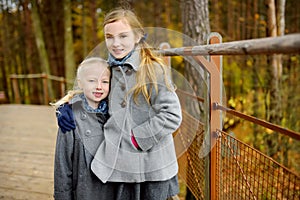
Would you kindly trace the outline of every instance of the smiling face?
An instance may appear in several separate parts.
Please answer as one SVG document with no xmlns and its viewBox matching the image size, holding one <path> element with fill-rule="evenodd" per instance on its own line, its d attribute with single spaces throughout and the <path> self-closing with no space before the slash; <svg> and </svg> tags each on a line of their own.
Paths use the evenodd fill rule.
<svg viewBox="0 0 300 200">
<path fill-rule="evenodd" d="M 105 39 L 106 45 L 109 51 L 115 58 L 120 59 L 124 57 L 128 54 L 133 50 L 136 43 L 138 42 L 139 38 L 135 36 L 135 35 L 132 29 L 125 19 L 123 20 L 118 20 L 111 23 L 106 24 L 104 27 Z"/>
<path fill-rule="evenodd" d="M 80 65 L 80 68 L 78 72 L 78 84 L 81 89 L 82 89 L 88 103 L 92 108 L 97 108 L 99 104 L 99 102 L 107 97 L 109 92 L 110 72 L 108 68 L 108 66 L 103 60 L 102 62 L 96 61 L 90 61 Z"/>
</svg>

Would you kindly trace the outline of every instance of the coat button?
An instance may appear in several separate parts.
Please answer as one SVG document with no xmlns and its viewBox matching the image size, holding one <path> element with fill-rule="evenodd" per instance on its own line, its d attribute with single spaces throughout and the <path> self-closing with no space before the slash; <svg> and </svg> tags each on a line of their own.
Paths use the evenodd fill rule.
<svg viewBox="0 0 300 200">
<path fill-rule="evenodd" d="M 123 109 L 126 105 L 126 101 L 124 99 L 120 104 Z"/>
<path fill-rule="evenodd" d="M 87 136 L 91 135 L 91 130 L 87 130 L 85 134 Z"/>
<path fill-rule="evenodd" d="M 127 69 L 125 73 L 126 75 L 130 76 L 132 73 L 132 69 Z"/>
<path fill-rule="evenodd" d="M 82 121 L 83 120 L 87 119 L 87 115 L 83 113 L 81 116 Z"/>
<path fill-rule="evenodd" d="M 121 86 L 121 90 L 124 91 L 126 88 L 125 84 L 122 84 Z"/>
</svg>

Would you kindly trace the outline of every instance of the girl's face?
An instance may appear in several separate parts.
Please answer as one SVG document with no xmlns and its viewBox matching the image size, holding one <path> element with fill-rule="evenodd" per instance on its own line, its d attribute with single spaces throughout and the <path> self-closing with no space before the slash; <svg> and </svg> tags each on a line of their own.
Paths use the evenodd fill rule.
<svg viewBox="0 0 300 200">
<path fill-rule="evenodd" d="M 80 66 L 82 67 L 78 81 L 78 84 L 80 88 L 82 88 L 84 94 L 86 98 L 89 105 L 93 108 L 97 108 L 99 104 L 100 101 L 107 97 L 109 92 L 110 72 L 107 67 L 108 66 L 99 66 L 99 63 L 90 63 L 88 64 L 84 64 L 87 66 Z"/>
<path fill-rule="evenodd" d="M 136 37 L 132 29 L 126 20 L 119 20 L 112 23 L 106 24 L 104 27 L 106 45 L 109 51 L 115 58 L 120 59 L 124 57 L 132 51 L 139 38 Z"/>
</svg>

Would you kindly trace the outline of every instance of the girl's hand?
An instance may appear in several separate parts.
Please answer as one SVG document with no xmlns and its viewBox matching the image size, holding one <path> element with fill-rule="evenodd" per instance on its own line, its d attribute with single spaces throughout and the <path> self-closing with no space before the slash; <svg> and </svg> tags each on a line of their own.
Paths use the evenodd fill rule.
<svg viewBox="0 0 300 200">
<path fill-rule="evenodd" d="M 70 104 L 64 104 L 58 108 L 56 112 L 56 116 L 58 121 L 58 125 L 64 134 L 65 133 L 68 131 L 74 130 L 76 128 L 74 119 L 72 109 Z"/>
<path fill-rule="evenodd" d="M 132 144 L 139 150 L 142 150 L 139 146 L 132 132 L 131 133 L 131 140 Z"/>
</svg>

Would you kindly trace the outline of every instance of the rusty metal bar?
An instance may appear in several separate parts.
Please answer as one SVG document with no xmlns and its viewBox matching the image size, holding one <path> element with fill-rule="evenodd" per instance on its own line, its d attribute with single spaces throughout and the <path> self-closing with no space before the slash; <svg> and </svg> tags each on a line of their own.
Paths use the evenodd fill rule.
<svg viewBox="0 0 300 200">
<path fill-rule="evenodd" d="M 204 98 L 202 98 L 198 96 L 191 94 L 185 91 L 180 89 L 176 89 L 176 91 L 180 93 L 188 96 L 194 99 L 195 99 L 200 102 L 204 102 Z"/>
<path fill-rule="evenodd" d="M 211 109 L 210 112 L 210 134 L 211 132 L 210 141 L 211 148 L 210 155 L 210 199 L 218 199 L 216 192 L 216 180 L 217 154 L 217 150 L 215 146 L 217 139 L 214 134 L 221 128 L 221 122 L 220 120 L 221 112 L 216 110 Z M 220 76 L 220 71 L 219 71 L 217 66 L 212 62 L 207 61 L 203 56 L 193 56 L 193 59 L 199 64 L 207 70 L 207 71 L 210 75 L 210 107 L 213 107 L 212 102 L 221 102 L 221 95 L 220 97 L 221 91 L 220 87 L 221 83 Z"/>
<path fill-rule="evenodd" d="M 213 103 L 213 109 L 222 110 L 227 112 L 231 114 L 246 120 L 260 125 L 267 128 L 277 132 L 279 132 L 283 134 L 298 140 L 300 140 L 300 133 L 298 133 L 296 132 L 282 127 L 271 123 L 254 117 L 252 116 L 247 115 L 240 112 L 236 111 L 232 109 L 227 108 L 217 103 Z"/>
</svg>

